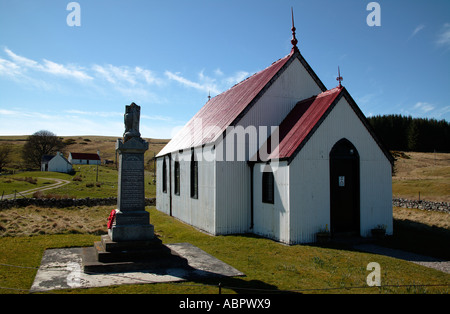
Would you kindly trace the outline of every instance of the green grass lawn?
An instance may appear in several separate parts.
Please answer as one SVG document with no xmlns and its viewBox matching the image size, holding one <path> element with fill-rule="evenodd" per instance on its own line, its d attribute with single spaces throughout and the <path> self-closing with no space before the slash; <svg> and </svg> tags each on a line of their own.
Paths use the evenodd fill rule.
<svg viewBox="0 0 450 314">
<path fill-rule="evenodd" d="M 301 293 L 449 293 L 450 275 L 435 270 L 411 263 L 383 256 L 349 250 L 342 246 L 332 245 L 328 246 L 302 245 L 287 246 L 271 240 L 251 235 L 210 236 L 158 211 L 153 207 L 149 207 L 151 223 L 155 225 L 155 233 L 165 243 L 173 243 L 188 242 L 245 273 L 245 277 L 205 279 L 193 282 L 129 285 L 86 289 L 69 289 L 57 293 L 100 293 L 105 294 L 130 293 L 218 293 L 217 283 L 222 283 L 222 293 L 254 293 L 292 291 Z M 99 235 L 75 233 L 69 233 L 10 237 L 0 237 L 0 287 L 24 290 L 0 289 L 0 293 L 26 293 L 31 286 L 45 248 L 90 246 L 99 239 Z M 366 279 L 370 272 L 366 268 L 370 262 L 378 262 L 381 267 L 381 287 L 367 287 Z M 96 211 L 96 215 L 106 215 L 110 209 L 106 207 Z M 30 268 L 11 267 L 4 264 L 21 266 Z M 429 285 L 448 285 L 435 287 Z"/>
<path fill-rule="evenodd" d="M 448 178 L 421 179 L 393 180 L 393 197 L 400 197 L 409 199 L 418 200 L 420 195 L 420 200 L 444 201 L 442 195 L 446 195 L 447 199 L 450 194 L 450 179 Z"/>
<path fill-rule="evenodd" d="M 393 197 L 398 197 L 418 200 L 420 192 L 420 200 L 439 201 L 450 202 L 450 166 L 447 166 L 448 162 L 447 160 L 445 165 L 433 165 L 433 161 L 429 161 L 428 164 L 423 163 L 423 167 L 414 167 L 410 166 L 411 170 L 403 170 L 398 177 L 394 175 L 392 183 Z"/>
<path fill-rule="evenodd" d="M 14 193 L 15 189 L 20 192 L 42 186 L 42 187 L 55 182 L 50 180 L 38 179 L 41 178 L 57 178 L 67 180 L 72 183 L 55 189 L 48 190 L 43 192 L 44 195 L 48 194 L 65 196 L 73 198 L 96 198 L 117 197 L 118 172 L 114 167 L 98 166 L 97 172 L 97 166 L 91 165 L 74 165 L 75 174 L 68 174 L 53 172 L 30 171 L 12 175 L 8 175 L 0 177 L 0 198 L 3 190 L 5 195 Z M 145 171 L 145 187 L 146 197 L 156 197 L 156 185 L 150 184 L 153 179 L 153 173 Z M 18 181 L 13 178 L 26 178 L 26 176 L 37 180 L 37 184 L 32 184 L 25 181 Z"/>
<path fill-rule="evenodd" d="M 55 181 L 29 176 L 30 177 L 18 176 L 10 176 L 6 177 L 0 177 L 0 199 L 2 195 L 14 194 L 16 192 L 24 192 L 24 191 L 46 186 L 55 183 Z M 17 197 L 21 197 L 20 194 L 17 193 Z M 29 180 L 27 178 L 32 178 Z M 24 180 L 28 180 L 29 181 L 24 181 Z"/>
</svg>

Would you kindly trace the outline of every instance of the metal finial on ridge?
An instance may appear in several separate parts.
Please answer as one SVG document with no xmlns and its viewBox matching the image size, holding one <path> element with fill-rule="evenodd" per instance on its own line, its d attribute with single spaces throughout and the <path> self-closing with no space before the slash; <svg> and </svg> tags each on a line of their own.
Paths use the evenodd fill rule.
<svg viewBox="0 0 450 314">
<path fill-rule="evenodd" d="M 340 74 L 340 69 L 338 65 L 338 77 L 336 79 L 339 83 L 339 88 L 342 88 L 341 82 L 343 79 Z"/>
<path fill-rule="evenodd" d="M 297 45 L 298 41 L 296 38 L 296 34 L 295 31 L 296 29 L 294 25 L 294 21 L 293 8 L 291 7 L 292 26 L 292 34 L 293 36 L 291 42 L 293 46 L 292 49 L 297 50 L 299 50 L 298 49 Z"/>
</svg>

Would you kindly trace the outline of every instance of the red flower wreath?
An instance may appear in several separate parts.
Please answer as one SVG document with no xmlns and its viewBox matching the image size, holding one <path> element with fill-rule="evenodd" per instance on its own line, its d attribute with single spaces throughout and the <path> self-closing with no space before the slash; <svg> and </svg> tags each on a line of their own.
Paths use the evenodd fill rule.
<svg viewBox="0 0 450 314">
<path fill-rule="evenodd" d="M 108 218 L 108 222 L 107 225 L 108 229 L 111 229 L 114 221 L 115 219 L 116 214 L 116 210 L 114 209 L 113 209 L 110 214 Z"/>
</svg>

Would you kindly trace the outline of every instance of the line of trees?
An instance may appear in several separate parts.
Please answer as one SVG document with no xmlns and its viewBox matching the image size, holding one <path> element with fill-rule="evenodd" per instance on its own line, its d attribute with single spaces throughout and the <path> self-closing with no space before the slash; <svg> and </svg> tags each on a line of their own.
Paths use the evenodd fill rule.
<svg viewBox="0 0 450 314">
<path fill-rule="evenodd" d="M 450 124 L 444 120 L 440 120 L 424 118 L 413 118 L 410 116 L 394 115 L 370 116 L 368 120 L 376 134 L 389 150 L 425 152 L 450 152 Z"/>
</svg>

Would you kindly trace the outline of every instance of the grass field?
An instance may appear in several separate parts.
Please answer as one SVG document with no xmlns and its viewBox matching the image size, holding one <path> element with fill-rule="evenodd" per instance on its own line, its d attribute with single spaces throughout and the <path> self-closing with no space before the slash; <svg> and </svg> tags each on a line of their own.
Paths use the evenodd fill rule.
<svg viewBox="0 0 450 314">
<path fill-rule="evenodd" d="M 245 273 L 245 277 L 207 279 L 194 282 L 159 284 L 128 285 L 87 289 L 70 289 L 58 293 L 98 293 L 105 294 L 130 293 L 218 293 L 217 283 L 222 282 L 222 293 L 278 293 L 286 290 L 305 293 L 449 293 L 450 275 L 428 268 L 407 262 L 383 256 L 350 250 L 344 246 L 332 245 L 326 246 L 304 245 L 286 246 L 273 241 L 252 235 L 210 236 L 158 211 L 153 207 L 149 207 L 151 223 L 155 225 L 155 233 L 165 243 L 188 242 Z M 98 231 L 105 230 L 106 218 L 111 208 L 106 207 L 59 209 L 46 209 L 32 207 L 24 209 L 14 209 L 2 212 L 1 221 L 13 216 L 17 225 L 32 224 L 32 220 L 56 224 L 54 228 L 40 229 L 34 233 L 10 235 L 0 237 L 0 287 L 16 288 L 20 290 L 0 289 L 0 293 L 27 293 L 30 288 L 45 249 L 61 247 L 90 246 L 99 239 Z M 366 268 L 369 262 L 378 262 L 381 267 L 382 287 L 369 288 L 366 284 L 366 278 L 369 273 Z M 18 268 L 5 265 L 15 265 L 30 268 Z M 85 231 L 81 231 L 80 225 L 86 225 Z M 61 223 L 60 229 L 55 227 Z M 23 230 L 31 229 L 23 226 Z M 73 218 L 63 219 L 69 216 Z"/>
<path fill-rule="evenodd" d="M 62 173 L 34 171 L 21 172 L 13 175 L 0 176 L 0 196 L 14 193 L 15 189 L 20 192 L 35 188 L 42 187 L 44 188 L 50 184 L 55 182 L 44 178 L 56 178 L 70 181 L 71 183 L 62 187 L 44 191 L 43 190 L 42 195 L 75 198 L 84 198 L 88 197 L 93 198 L 117 197 L 118 173 L 114 166 L 74 165 L 75 173 L 70 175 Z M 153 171 L 145 171 L 145 189 L 146 197 L 156 197 L 156 188 L 153 182 Z M 22 181 L 27 178 L 31 178 L 30 182 L 36 180 L 36 183 L 31 183 L 27 181 Z M 16 197 L 22 197 L 19 193 Z"/>
<path fill-rule="evenodd" d="M 396 155 L 395 169 L 395 173 L 393 177 L 393 196 L 417 200 L 419 199 L 419 192 L 421 200 L 438 201 L 450 202 L 450 154 L 446 153 L 425 153 L 407 152 Z"/>
</svg>

